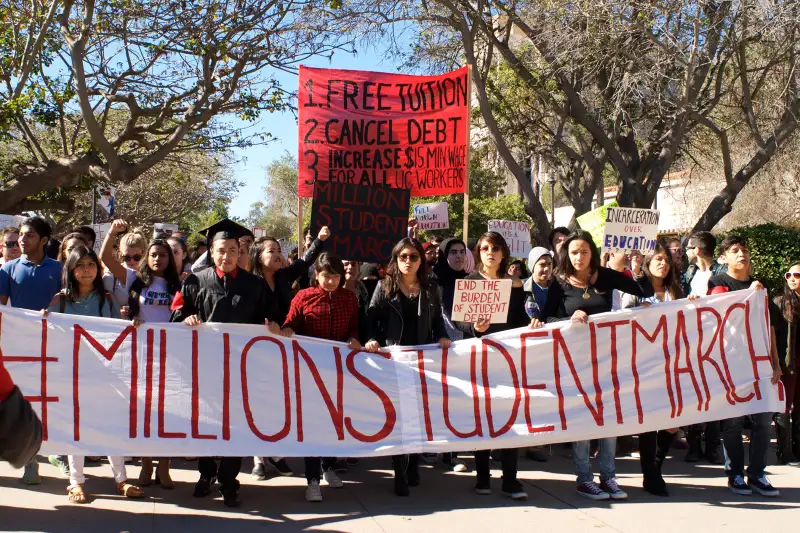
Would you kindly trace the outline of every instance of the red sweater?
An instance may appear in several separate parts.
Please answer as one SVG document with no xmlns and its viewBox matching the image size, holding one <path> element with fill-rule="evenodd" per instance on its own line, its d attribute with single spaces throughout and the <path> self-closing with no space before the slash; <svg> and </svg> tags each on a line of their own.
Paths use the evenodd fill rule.
<svg viewBox="0 0 800 533">
<path fill-rule="evenodd" d="M 6 370 L 1 359 L 0 362 L 0 401 L 3 401 L 10 393 L 13 389 L 14 385 L 9 374 Z"/>
<path fill-rule="evenodd" d="M 340 288 L 330 294 L 318 287 L 312 287 L 299 292 L 292 301 L 284 327 L 291 327 L 297 334 L 335 341 L 345 342 L 352 338 L 358 338 L 358 299 L 351 291 Z"/>
</svg>

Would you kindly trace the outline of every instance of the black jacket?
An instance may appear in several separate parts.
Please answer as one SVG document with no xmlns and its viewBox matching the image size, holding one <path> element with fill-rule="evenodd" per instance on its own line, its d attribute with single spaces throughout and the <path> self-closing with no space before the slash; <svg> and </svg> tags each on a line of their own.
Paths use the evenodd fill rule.
<svg viewBox="0 0 800 533">
<path fill-rule="evenodd" d="M 8 396 L 0 404 L 0 459 L 8 462 L 15 468 L 21 468 L 35 456 L 40 448 L 42 440 L 42 425 L 36 413 L 28 401 L 24 399 L 19 387 L 15 387 Z"/>
<path fill-rule="evenodd" d="M 780 310 L 780 315 L 777 313 L 771 313 L 772 322 L 776 335 L 776 341 L 779 359 L 782 370 L 784 374 L 796 373 L 798 367 L 797 360 L 797 345 L 799 341 L 797 327 L 797 321 L 787 321 L 784 314 L 786 306 L 783 296 L 778 296 L 773 301 Z"/>
<path fill-rule="evenodd" d="M 266 318 L 275 314 L 274 308 L 275 300 L 267 297 L 266 283 L 262 278 L 241 269 L 229 283 L 226 290 L 217 275 L 216 268 L 208 268 L 198 273 L 194 273 L 187 278 L 181 291 L 183 300 L 183 306 L 172 313 L 171 322 L 180 322 L 192 315 L 196 315 L 204 322 L 253 324 L 263 324 Z"/>
<path fill-rule="evenodd" d="M 287 317 L 291 302 L 294 296 L 292 288 L 293 283 L 305 276 L 307 279 L 309 269 L 324 250 L 324 242 L 318 239 L 315 239 L 308 251 L 303 257 L 296 260 L 291 264 L 277 271 L 274 278 L 275 287 L 274 291 L 267 285 L 268 298 L 276 300 L 270 311 L 269 320 L 283 324 Z"/>
<path fill-rule="evenodd" d="M 440 289 L 443 309 L 444 313 L 447 317 L 451 317 L 456 281 L 462 279 L 468 275 L 463 271 L 456 271 L 451 268 L 447 262 L 446 258 L 442 256 L 434 266 L 433 271 Z"/>
<path fill-rule="evenodd" d="M 384 288 L 384 282 L 380 280 L 373 294 L 367 312 L 367 331 L 369 340 L 377 340 L 381 346 L 399 345 L 405 325 L 402 314 L 402 308 L 399 295 L 395 295 L 391 298 L 387 298 Z M 418 345 L 433 343 L 442 338 L 449 338 L 444 325 L 439 289 L 436 283 L 430 281 L 428 288 L 420 293 L 418 312 L 418 319 L 416 323 L 417 333 L 416 337 Z"/>
</svg>

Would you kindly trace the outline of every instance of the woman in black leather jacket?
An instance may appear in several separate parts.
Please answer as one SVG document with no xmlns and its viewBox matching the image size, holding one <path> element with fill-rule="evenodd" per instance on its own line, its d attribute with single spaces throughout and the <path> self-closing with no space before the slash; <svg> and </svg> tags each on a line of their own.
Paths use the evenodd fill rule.
<svg viewBox="0 0 800 533">
<path fill-rule="evenodd" d="M 424 255 L 422 248 L 416 241 L 405 238 L 394 247 L 385 279 L 379 282 L 373 294 L 367 313 L 367 331 L 369 339 L 365 347 L 370 352 L 378 352 L 382 346 L 414 346 L 438 342 L 441 347 L 446 348 L 451 344 L 444 327 L 440 297 L 437 285 L 428 279 L 427 267 L 423 261 Z M 418 455 L 394 455 L 392 459 L 395 476 L 395 493 L 400 496 L 409 496 L 409 486 L 418 486 L 419 480 Z"/>
</svg>

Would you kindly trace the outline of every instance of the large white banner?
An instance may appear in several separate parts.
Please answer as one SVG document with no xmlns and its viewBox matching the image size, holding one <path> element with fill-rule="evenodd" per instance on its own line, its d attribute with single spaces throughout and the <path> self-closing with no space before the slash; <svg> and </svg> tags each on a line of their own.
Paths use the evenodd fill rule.
<svg viewBox="0 0 800 533">
<path fill-rule="evenodd" d="M 372 456 L 411 452 L 515 447 L 631 434 L 781 409 L 783 390 L 771 384 L 765 292 L 745 291 L 593 317 L 589 325 L 556 324 L 541 330 L 521 329 L 455 343 L 449 351 L 432 347 L 391 350 L 381 354 L 352 352 L 341 344 L 300 337 L 289 339 L 272 337 L 260 326 L 209 324 L 192 329 L 181 324 L 144 325 L 135 330 L 128 322 L 51 314 L 46 319 L 34 312 L 5 308 L 0 313 L 0 354 L 15 381 L 41 412 L 46 438 L 42 453 L 145 456 Z"/>
</svg>

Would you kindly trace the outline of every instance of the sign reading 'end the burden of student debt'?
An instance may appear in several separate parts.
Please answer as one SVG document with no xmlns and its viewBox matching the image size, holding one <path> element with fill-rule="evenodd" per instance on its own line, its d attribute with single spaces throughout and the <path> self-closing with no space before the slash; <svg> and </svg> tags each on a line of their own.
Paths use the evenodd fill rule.
<svg viewBox="0 0 800 533">
<path fill-rule="evenodd" d="M 439 76 L 417 76 L 360 71 L 311 68 L 300 66 L 298 104 L 299 112 L 299 153 L 298 189 L 300 197 L 312 197 L 314 181 L 325 181 L 372 186 L 385 186 L 410 190 L 412 196 L 429 196 L 464 192 L 468 167 L 467 153 L 470 101 L 470 82 L 467 67 Z"/>
<path fill-rule="evenodd" d="M 483 279 L 479 280 L 467 279 L 458 279 L 456 283 L 451 320 L 463 322 L 473 323 L 482 318 L 488 318 L 491 323 L 506 323 L 511 291 L 513 282 L 509 279 L 499 279 L 495 280 Z"/>
<path fill-rule="evenodd" d="M 413 212 L 418 224 L 419 229 L 424 230 L 432 230 L 449 229 L 449 216 L 448 209 L 449 207 L 447 202 L 438 202 L 436 203 L 418 204 L 413 206 Z"/>
<path fill-rule="evenodd" d="M 407 235 L 407 231 L 410 196 L 408 190 L 385 187 L 364 186 L 334 182 L 317 181 L 314 187 L 311 222 L 312 233 L 316 235 L 323 226 L 328 226 L 332 234 L 326 243 L 326 250 L 345 260 L 380 263 L 385 263 L 389 261 L 392 249 L 396 243 Z"/>
<path fill-rule="evenodd" d="M 621 252 L 638 251 L 645 255 L 654 249 L 658 235 L 659 211 L 645 209 L 609 207 L 606 212 L 605 228 L 602 244 L 602 252 Z"/>
</svg>

